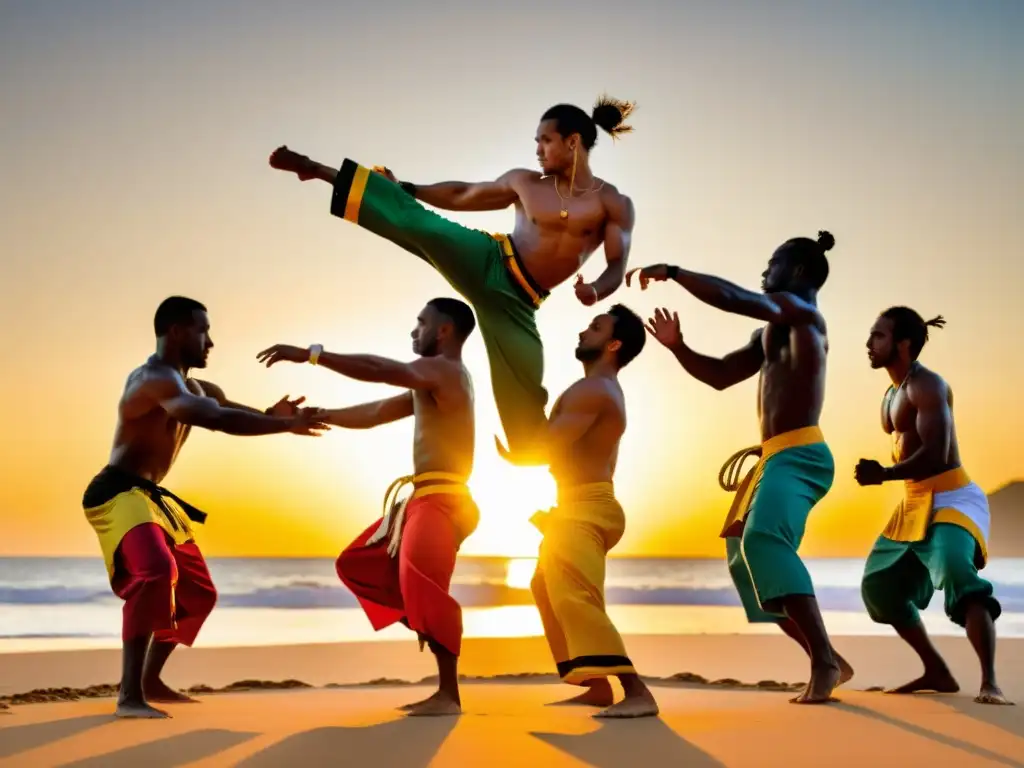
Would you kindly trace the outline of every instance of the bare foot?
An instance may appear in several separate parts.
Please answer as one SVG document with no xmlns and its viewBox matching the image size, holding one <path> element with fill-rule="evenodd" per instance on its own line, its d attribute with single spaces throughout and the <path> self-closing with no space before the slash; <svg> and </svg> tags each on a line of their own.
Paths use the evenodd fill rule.
<svg viewBox="0 0 1024 768">
<path fill-rule="evenodd" d="M 421 706 L 437 698 L 441 695 L 441 691 L 437 691 L 425 699 L 415 702 L 399 706 L 397 709 L 401 711 L 408 711 Z"/>
<path fill-rule="evenodd" d="M 927 671 L 921 677 L 896 688 L 886 689 L 885 694 L 909 694 L 921 692 L 948 693 L 955 693 L 960 690 L 959 686 L 948 669 L 933 671 Z"/>
<path fill-rule="evenodd" d="M 838 653 L 834 653 L 834 657 L 840 669 L 840 676 L 836 687 L 839 687 L 849 681 L 854 675 L 854 671 L 851 665 L 842 657 Z"/>
<path fill-rule="evenodd" d="M 143 682 L 143 688 L 145 697 L 148 701 L 166 703 L 199 703 L 197 699 L 191 697 L 181 692 L 172 689 L 160 680 L 152 682 Z"/>
<path fill-rule="evenodd" d="M 658 716 L 659 708 L 651 692 L 645 688 L 642 692 L 626 697 L 622 701 L 596 713 L 591 717 L 606 719 L 622 719 Z"/>
<path fill-rule="evenodd" d="M 315 167 L 310 158 L 295 152 L 282 145 L 271 154 L 269 160 L 270 166 L 278 170 L 295 173 L 301 182 L 315 178 Z"/>
<path fill-rule="evenodd" d="M 117 708 L 114 715 L 119 718 L 132 719 L 158 719 L 169 718 L 172 716 L 164 711 L 151 706 L 143 702 L 118 702 Z"/>
<path fill-rule="evenodd" d="M 576 705 L 604 707 L 608 707 L 614 703 L 613 689 L 607 679 L 598 679 L 587 685 L 587 689 L 582 693 L 568 699 L 549 703 L 548 706 Z"/>
<path fill-rule="evenodd" d="M 822 704 L 837 701 L 831 695 L 841 676 L 841 671 L 838 664 L 817 667 L 812 667 L 811 676 L 806 688 L 800 695 L 790 700 L 792 704 Z"/>
<path fill-rule="evenodd" d="M 993 684 L 983 684 L 979 694 L 974 700 L 976 703 L 992 705 L 1006 705 L 1013 706 L 1015 703 L 1007 699 L 997 685 Z"/>
<path fill-rule="evenodd" d="M 406 710 L 408 716 L 454 716 L 462 714 L 461 706 L 457 701 L 448 694 L 439 691 L 436 695 Z"/>
</svg>

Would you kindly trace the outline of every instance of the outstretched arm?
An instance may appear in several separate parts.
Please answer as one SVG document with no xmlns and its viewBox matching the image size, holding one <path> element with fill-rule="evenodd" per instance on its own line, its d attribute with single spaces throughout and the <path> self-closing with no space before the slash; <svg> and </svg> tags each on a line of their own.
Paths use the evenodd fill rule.
<svg viewBox="0 0 1024 768">
<path fill-rule="evenodd" d="M 271 409 L 265 409 L 261 410 L 250 406 L 235 402 L 229 400 L 220 386 L 208 381 L 195 379 L 195 381 L 200 385 L 206 396 L 214 399 L 223 407 L 244 411 L 249 413 L 264 414 L 269 414 Z"/>
<path fill-rule="evenodd" d="M 791 326 L 820 325 L 821 317 L 815 306 L 789 293 L 762 294 L 750 291 L 723 279 L 682 269 L 676 269 L 673 279 L 701 301 L 724 311 L 749 317 L 771 323 Z"/>
<path fill-rule="evenodd" d="M 435 389 L 440 372 L 429 358 L 420 358 L 410 363 L 406 363 L 375 355 L 361 354 L 340 354 L 323 351 L 318 354 L 317 365 L 356 380 L 389 384 L 407 389 Z M 306 363 L 311 361 L 311 350 L 290 345 L 278 344 L 263 350 L 257 355 L 257 359 L 268 367 L 280 362 Z"/>
<path fill-rule="evenodd" d="M 418 200 L 439 209 L 454 211 L 480 211 L 501 210 L 515 203 L 518 198 L 516 182 L 532 173 L 524 169 L 513 169 L 503 174 L 494 181 L 482 182 L 470 182 L 450 181 L 427 185 L 402 184 Z"/>
<path fill-rule="evenodd" d="M 189 391 L 181 377 L 176 375 L 170 376 L 155 376 L 143 382 L 131 397 L 137 403 L 148 401 L 156 404 L 179 423 L 240 436 L 253 436 L 298 431 L 310 434 L 309 430 L 322 422 L 321 418 L 311 416 L 312 412 L 300 413 L 292 417 L 278 418 L 251 411 L 222 406 L 214 397 L 199 396 Z"/>
<path fill-rule="evenodd" d="M 790 293 L 783 292 L 763 294 L 750 291 L 723 279 L 709 275 L 693 272 L 665 264 L 658 264 L 639 269 L 635 269 L 626 274 L 626 284 L 630 284 L 633 274 L 639 271 L 639 282 L 643 291 L 650 280 L 662 281 L 672 279 L 701 301 L 724 311 L 749 317 L 767 322 L 795 327 L 813 325 L 821 332 L 825 331 L 823 317 L 814 305 Z"/>
<path fill-rule="evenodd" d="M 400 395 L 390 398 L 338 409 L 325 410 L 324 421 L 331 425 L 349 429 L 367 429 L 393 422 L 412 416 L 414 412 L 412 392 L 407 392 Z"/>
<path fill-rule="evenodd" d="M 952 417 L 948 404 L 948 390 L 945 382 L 935 376 L 927 376 L 911 382 L 907 388 L 910 403 L 917 409 L 916 430 L 921 442 L 920 448 L 908 457 L 887 469 L 887 479 L 900 480 L 917 480 L 932 476 L 947 469 L 951 442 Z"/>
</svg>

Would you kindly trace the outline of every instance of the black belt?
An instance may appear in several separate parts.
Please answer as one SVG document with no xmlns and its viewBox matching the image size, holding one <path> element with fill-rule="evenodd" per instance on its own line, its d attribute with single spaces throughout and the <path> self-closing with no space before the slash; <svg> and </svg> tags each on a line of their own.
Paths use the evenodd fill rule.
<svg viewBox="0 0 1024 768">
<path fill-rule="evenodd" d="M 169 490 L 149 480 L 109 464 L 95 476 L 86 489 L 83 496 L 83 507 L 87 509 L 103 505 L 121 493 L 135 489 L 142 490 L 158 507 L 175 530 L 180 529 L 180 522 L 172 510 L 166 505 L 165 498 L 169 498 L 179 505 L 191 521 L 201 524 L 205 523 L 207 514 L 185 501 Z"/>
</svg>

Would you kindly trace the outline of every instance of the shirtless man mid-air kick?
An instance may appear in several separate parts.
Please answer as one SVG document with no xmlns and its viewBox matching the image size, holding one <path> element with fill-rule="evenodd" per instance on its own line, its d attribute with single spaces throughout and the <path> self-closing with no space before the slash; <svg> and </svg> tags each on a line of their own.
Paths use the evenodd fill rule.
<svg viewBox="0 0 1024 768">
<path fill-rule="evenodd" d="M 281 146 L 270 155 L 270 167 L 296 174 L 300 180 L 320 179 L 333 185 L 331 213 L 387 239 L 429 263 L 475 308 L 489 358 L 494 396 L 509 446 L 507 451 L 499 444 L 499 452 L 519 466 L 547 464 L 544 442 L 548 393 L 543 386 L 543 350 L 534 315 L 551 290 L 578 272 L 582 264 L 603 242 L 607 267 L 591 284 L 578 275 L 574 293 L 585 306 L 611 296 L 624 279 L 634 221 L 633 202 L 609 183 L 592 175 L 588 158 L 600 128 L 614 137 L 633 129 L 623 124 L 635 105 L 604 98 L 597 103 L 591 115 L 574 105 L 558 104 L 543 113 L 535 136 L 541 172 L 514 168 L 493 181 L 474 183 L 454 181 L 423 185 L 398 180 L 387 168 L 375 167 L 373 171 L 347 158 L 337 170 Z M 515 206 L 516 222 L 512 235 L 490 234 L 455 223 L 419 204 L 452 211 L 489 211 Z"/>
</svg>

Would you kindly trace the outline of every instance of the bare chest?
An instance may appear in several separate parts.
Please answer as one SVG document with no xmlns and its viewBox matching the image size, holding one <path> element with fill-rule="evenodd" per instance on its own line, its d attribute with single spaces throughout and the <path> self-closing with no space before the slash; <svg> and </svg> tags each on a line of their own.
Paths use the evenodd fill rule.
<svg viewBox="0 0 1024 768">
<path fill-rule="evenodd" d="M 883 400 L 882 411 L 882 425 L 886 433 L 904 434 L 915 431 L 916 425 L 917 412 L 911 402 L 906 390 L 902 388 L 896 389 L 890 388 Z"/>
<path fill-rule="evenodd" d="M 520 198 L 523 215 L 535 226 L 545 232 L 564 234 L 583 239 L 596 238 L 597 242 L 602 238 L 606 216 L 606 210 L 599 191 L 583 192 L 577 190 L 570 196 L 567 184 L 562 183 L 556 184 L 555 177 L 543 177 L 529 184 Z"/>
</svg>

